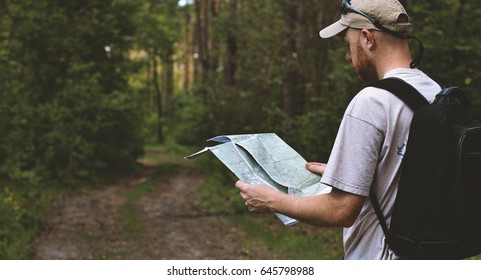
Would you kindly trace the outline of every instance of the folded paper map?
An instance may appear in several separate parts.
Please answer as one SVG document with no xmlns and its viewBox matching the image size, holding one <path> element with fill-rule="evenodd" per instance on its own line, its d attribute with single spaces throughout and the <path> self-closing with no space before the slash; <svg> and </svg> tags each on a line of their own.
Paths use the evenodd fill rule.
<svg viewBox="0 0 481 280">
<path fill-rule="evenodd" d="M 313 195 L 328 192 L 330 191 L 330 187 L 320 183 L 320 176 L 307 170 L 306 167 L 306 160 L 274 133 L 264 133 L 262 134 L 251 134 L 220 136 L 209 139 L 208 141 L 220 143 L 219 144 L 205 149 L 184 158 L 192 159 L 209 150 L 222 162 L 241 180 L 250 184 L 257 184 L 264 183 L 272 187 L 281 192 L 293 195 Z M 296 220 L 280 214 L 276 214 L 279 219 L 286 225 L 295 224 Z"/>
</svg>

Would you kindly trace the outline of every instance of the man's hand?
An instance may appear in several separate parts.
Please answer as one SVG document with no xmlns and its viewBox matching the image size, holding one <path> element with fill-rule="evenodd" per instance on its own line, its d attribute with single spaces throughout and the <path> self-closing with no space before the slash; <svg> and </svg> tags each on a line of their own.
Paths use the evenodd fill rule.
<svg viewBox="0 0 481 280">
<path fill-rule="evenodd" d="M 240 195 L 245 200 L 245 204 L 249 211 L 259 213 L 275 212 L 273 208 L 273 202 L 281 199 L 284 194 L 265 184 L 251 185 L 239 180 L 235 185 L 240 191 Z M 314 162 L 310 162 L 306 164 L 306 168 L 310 171 L 317 174 L 322 175 L 327 165 L 323 163 Z"/>
<path fill-rule="evenodd" d="M 273 188 L 269 186 L 264 184 L 252 185 L 246 183 L 239 180 L 235 185 L 240 191 L 240 195 L 245 200 L 245 204 L 249 211 L 258 213 L 262 213 L 273 212 L 271 206 L 271 202 L 275 199 L 282 194 Z"/>
<path fill-rule="evenodd" d="M 361 196 L 345 192 L 333 187 L 330 193 L 310 196 L 296 196 L 290 195 L 280 192 L 265 184 L 251 185 L 241 181 L 237 181 L 236 186 L 240 191 L 240 195 L 244 199 L 245 204 L 249 211 L 259 213 L 273 212 L 282 214 L 303 222 L 313 225 L 327 227 L 351 227 L 354 222 L 357 218 L 364 204 L 366 197 Z M 306 168 L 310 171 L 322 176 L 327 165 L 322 163 L 312 162 L 306 164 Z"/>
</svg>

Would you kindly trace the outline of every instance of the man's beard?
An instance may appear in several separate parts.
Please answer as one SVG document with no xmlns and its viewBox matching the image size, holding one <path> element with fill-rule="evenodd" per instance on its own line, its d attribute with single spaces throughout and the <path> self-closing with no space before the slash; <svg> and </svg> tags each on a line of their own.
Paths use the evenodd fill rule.
<svg viewBox="0 0 481 280">
<path fill-rule="evenodd" d="M 363 49 L 358 45 L 357 48 L 357 64 L 353 65 L 358 75 L 361 80 L 368 83 L 372 83 L 378 80 L 379 80 L 374 64 L 372 62 L 367 56 Z"/>
</svg>

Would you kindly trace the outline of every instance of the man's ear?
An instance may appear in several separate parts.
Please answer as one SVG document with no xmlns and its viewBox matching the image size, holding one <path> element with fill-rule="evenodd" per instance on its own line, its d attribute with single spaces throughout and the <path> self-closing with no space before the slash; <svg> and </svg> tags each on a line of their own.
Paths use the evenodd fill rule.
<svg viewBox="0 0 481 280">
<path fill-rule="evenodd" d="M 361 42 L 367 49 L 372 50 L 376 47 L 376 38 L 375 33 L 367 29 L 362 29 L 361 32 Z"/>
</svg>

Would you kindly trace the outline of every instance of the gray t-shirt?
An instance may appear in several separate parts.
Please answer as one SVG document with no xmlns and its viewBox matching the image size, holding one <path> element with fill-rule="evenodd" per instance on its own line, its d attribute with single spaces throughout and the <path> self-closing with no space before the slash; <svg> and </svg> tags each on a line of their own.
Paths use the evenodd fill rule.
<svg viewBox="0 0 481 280">
<path fill-rule="evenodd" d="M 337 137 L 329 159 L 327 167 L 321 181 L 323 183 L 347 192 L 368 197 L 370 188 L 374 187 L 382 210 L 389 226 L 394 201 L 400 176 L 400 166 L 406 145 L 413 113 L 404 103 L 392 94 L 382 89 L 367 87 L 358 93 L 352 100 L 347 108 L 339 129 Z M 344 243 L 345 259 L 394 259 L 398 257 L 388 248 L 383 232 L 368 198 L 365 203 L 357 219 L 352 227 L 344 229 Z M 431 102 L 440 90 L 440 86 L 418 69 L 399 68 L 390 71 L 383 77 L 399 77 L 412 85 L 419 91 Z"/>
</svg>

